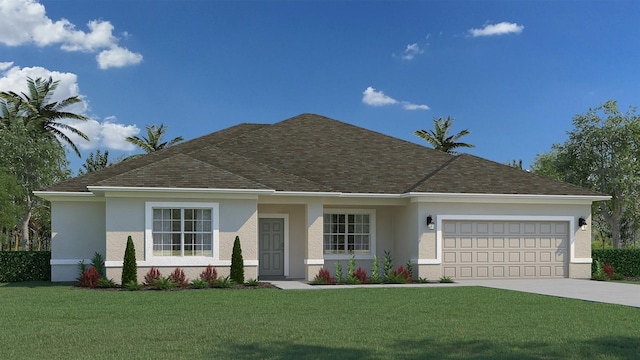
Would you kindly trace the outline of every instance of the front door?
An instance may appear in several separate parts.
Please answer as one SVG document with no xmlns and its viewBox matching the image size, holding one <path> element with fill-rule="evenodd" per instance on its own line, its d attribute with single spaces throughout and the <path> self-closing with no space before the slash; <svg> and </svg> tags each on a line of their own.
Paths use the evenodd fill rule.
<svg viewBox="0 0 640 360">
<path fill-rule="evenodd" d="M 269 276 L 273 277 L 284 276 L 284 219 L 280 218 L 259 218 L 259 275 L 262 277 Z"/>
</svg>

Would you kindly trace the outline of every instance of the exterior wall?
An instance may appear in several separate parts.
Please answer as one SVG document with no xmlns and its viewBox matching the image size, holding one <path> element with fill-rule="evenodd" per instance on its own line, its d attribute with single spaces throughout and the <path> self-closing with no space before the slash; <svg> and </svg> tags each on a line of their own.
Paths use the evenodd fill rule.
<svg viewBox="0 0 640 360">
<path fill-rule="evenodd" d="M 222 199 L 210 198 L 197 200 L 174 198 L 170 199 L 154 198 L 119 198 L 107 198 L 106 205 L 106 254 L 107 276 L 116 281 L 120 280 L 122 263 L 128 236 L 131 236 L 135 246 L 137 263 L 141 280 L 151 266 L 171 268 L 166 275 L 176 267 L 181 267 L 190 279 L 196 278 L 203 269 L 210 264 L 216 267 L 220 275 L 228 273 L 235 236 L 240 236 L 243 257 L 245 264 L 245 278 L 257 278 L 258 219 L 256 199 Z M 202 202 L 219 204 L 219 243 L 218 254 L 214 254 L 214 258 L 202 258 L 194 259 L 190 257 L 178 258 L 170 258 L 154 257 L 145 253 L 145 241 L 152 241 L 145 236 L 145 206 L 147 202 L 184 203 L 197 203 Z"/>
<path fill-rule="evenodd" d="M 570 244 L 569 277 L 574 278 L 590 278 L 591 248 L 591 230 L 589 225 L 586 230 L 582 230 L 577 226 L 579 217 L 587 218 L 587 224 L 591 223 L 591 204 L 577 205 L 522 204 L 493 204 L 471 203 L 441 203 L 420 202 L 418 212 L 419 216 L 420 246 L 420 258 L 414 261 L 419 264 L 419 276 L 431 279 L 437 279 L 442 276 L 442 267 L 440 262 L 436 260 L 434 249 L 436 249 L 438 227 L 430 231 L 426 225 L 426 217 L 431 214 L 435 223 L 438 217 L 443 215 L 488 216 L 499 218 L 513 216 L 530 217 L 572 217 L 574 228 L 570 229 L 569 240 L 574 239 Z"/>
<path fill-rule="evenodd" d="M 78 276 L 78 263 L 83 260 L 88 264 L 96 251 L 105 255 L 105 203 L 98 201 L 93 202 L 85 201 L 56 201 L 51 203 L 51 224 L 52 228 L 51 261 L 52 281 L 74 281 Z"/>
</svg>

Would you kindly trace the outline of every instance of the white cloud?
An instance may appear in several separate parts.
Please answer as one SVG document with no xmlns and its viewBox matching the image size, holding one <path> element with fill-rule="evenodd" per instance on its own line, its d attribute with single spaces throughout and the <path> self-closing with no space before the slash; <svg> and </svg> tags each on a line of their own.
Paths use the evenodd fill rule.
<svg viewBox="0 0 640 360">
<path fill-rule="evenodd" d="M 428 110 L 430 109 L 429 106 L 422 104 L 415 104 L 408 102 L 403 102 L 403 108 L 406 110 Z"/>
<path fill-rule="evenodd" d="M 388 105 L 401 104 L 405 110 L 427 110 L 431 109 L 426 105 L 415 104 L 405 101 L 399 101 L 391 97 L 386 95 L 381 91 L 377 91 L 372 87 L 368 87 L 363 93 L 362 102 L 368 105 L 376 107 L 384 106 Z"/>
<path fill-rule="evenodd" d="M 401 55 L 402 60 L 411 60 L 415 58 L 415 56 L 424 53 L 424 50 L 420 49 L 417 43 L 413 43 L 408 45 Z"/>
<path fill-rule="evenodd" d="M 134 145 L 125 141 L 126 137 L 138 135 L 141 130 L 135 125 L 118 124 L 115 117 L 106 117 L 103 122 L 93 119 L 86 121 L 70 120 L 72 119 L 64 120 L 65 123 L 72 126 L 86 134 L 90 138 L 89 142 L 74 134 L 67 135 L 80 149 L 87 150 L 98 148 L 104 148 L 114 150 L 131 151 L 135 149 Z"/>
<path fill-rule="evenodd" d="M 86 121 L 82 121 L 70 119 L 59 120 L 87 134 L 91 141 L 87 141 L 72 133 L 64 131 L 67 136 L 82 150 L 101 148 L 128 151 L 134 150 L 135 146 L 125 141 L 125 137 L 139 135 L 140 129 L 135 125 L 118 124 L 115 117 L 108 117 L 101 121 L 91 118 Z M 33 79 L 40 78 L 47 78 L 51 76 L 54 81 L 60 81 L 50 101 L 55 102 L 74 96 L 85 98 L 80 92 L 76 74 L 51 71 L 42 67 L 32 67 L 20 68 L 16 66 L 11 67 L 12 63 L 0 63 L 0 91 L 12 91 L 18 93 L 29 91 L 26 84 L 27 76 Z M 88 116 L 88 107 L 85 101 L 67 108 L 68 111 Z"/>
<path fill-rule="evenodd" d="M 94 53 L 103 50 L 98 57 L 102 56 L 102 53 L 116 50 L 121 55 L 117 56 L 118 60 L 104 60 L 109 64 L 113 63 L 118 64 L 104 66 L 99 62 L 100 68 L 105 69 L 110 67 L 132 65 L 140 63 L 143 56 L 120 47 L 117 39 L 113 34 L 114 27 L 109 21 L 95 20 L 87 22 L 88 32 L 76 29 L 75 25 L 66 19 L 54 21 L 47 17 L 44 6 L 33 0 L 0 0 L 0 44 L 11 46 L 34 44 L 40 47 L 59 44 L 61 49 L 68 51 L 78 51 Z"/>
<path fill-rule="evenodd" d="M 10 68 L 13 64 L 13 62 L 0 62 L 0 71 L 4 71 Z"/>
<path fill-rule="evenodd" d="M 381 91 L 377 91 L 372 87 L 368 87 L 363 93 L 362 102 L 368 105 L 373 106 L 382 106 L 389 105 L 397 103 L 398 101 L 386 95 Z"/>
<path fill-rule="evenodd" d="M 497 24 L 486 24 L 483 28 L 477 29 L 468 29 L 469 32 L 472 37 L 489 36 L 503 35 L 508 34 L 518 34 L 522 32 L 524 28 L 523 24 L 522 26 L 515 23 L 502 22 Z"/>
<path fill-rule="evenodd" d="M 96 56 L 100 69 L 107 69 L 111 67 L 123 67 L 129 65 L 133 65 L 137 64 L 141 62 L 143 58 L 141 54 L 134 53 L 125 48 L 118 47 L 114 47 L 113 49 L 101 51 L 97 57 Z"/>
</svg>

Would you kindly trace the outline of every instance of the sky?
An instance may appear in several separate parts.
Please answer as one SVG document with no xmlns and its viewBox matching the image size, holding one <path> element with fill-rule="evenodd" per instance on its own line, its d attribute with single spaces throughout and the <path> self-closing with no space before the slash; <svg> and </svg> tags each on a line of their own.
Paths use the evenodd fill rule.
<svg viewBox="0 0 640 360">
<path fill-rule="evenodd" d="M 467 128 L 471 133 L 460 140 L 476 146 L 462 151 L 502 163 L 522 159 L 526 169 L 537 155 L 566 140 L 574 117 L 613 99 L 623 111 L 640 103 L 640 1 L 463 1 L 321 1 L 95 0 L 0 0 L 0 91 L 26 91 L 26 79 L 51 76 L 60 82 L 53 101 L 79 95 L 85 102 L 72 110 L 91 118 L 84 123 L 67 122 L 89 135 L 91 142 L 72 136 L 84 157 L 68 154 L 72 170 L 77 170 L 91 151 L 108 150 L 111 158 L 140 152 L 124 140 L 128 136 L 145 136 L 145 125 L 168 125 L 167 139 L 182 136 L 188 140 L 241 123 L 273 123 L 304 113 L 315 113 L 416 143 L 428 145 L 412 133 L 418 129 L 432 130 L 434 117 L 454 117 L 453 133 Z"/>
</svg>

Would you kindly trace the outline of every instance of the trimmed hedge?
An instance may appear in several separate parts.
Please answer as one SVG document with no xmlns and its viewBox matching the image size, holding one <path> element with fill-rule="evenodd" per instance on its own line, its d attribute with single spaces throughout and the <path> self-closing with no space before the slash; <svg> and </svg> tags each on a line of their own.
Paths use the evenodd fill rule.
<svg viewBox="0 0 640 360">
<path fill-rule="evenodd" d="M 627 277 L 640 277 L 640 249 L 594 249 L 592 252 L 593 263 L 592 264 L 592 274 L 595 270 L 595 264 L 597 260 L 602 261 L 603 263 L 608 263 L 614 267 L 615 273 Z"/>
<path fill-rule="evenodd" d="M 50 267 L 51 253 L 48 251 L 0 251 L 0 282 L 44 281 L 51 281 L 51 265 Z"/>
</svg>

